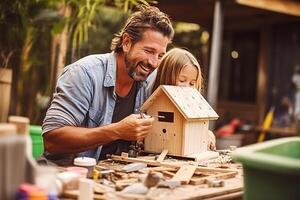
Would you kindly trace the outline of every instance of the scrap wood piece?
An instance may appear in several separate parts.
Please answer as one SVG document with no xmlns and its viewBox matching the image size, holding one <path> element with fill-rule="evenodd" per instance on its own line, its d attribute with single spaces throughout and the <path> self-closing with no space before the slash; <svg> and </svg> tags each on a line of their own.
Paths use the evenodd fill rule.
<svg viewBox="0 0 300 200">
<path fill-rule="evenodd" d="M 160 181 L 157 186 L 157 187 L 162 188 L 162 187 L 167 188 L 173 189 L 177 187 L 181 186 L 181 181 L 172 180 L 170 179 L 171 180 Z"/>
<path fill-rule="evenodd" d="M 80 197 L 79 196 L 79 190 L 67 190 L 63 192 L 63 197 L 68 198 L 72 198 L 72 199 Z M 93 197 L 94 200 L 102 200 L 106 199 L 105 196 L 106 195 L 98 194 L 94 194 Z"/>
<path fill-rule="evenodd" d="M 105 193 L 114 191 L 114 189 L 108 186 L 98 183 L 94 182 L 94 193 L 99 193 L 97 194 L 101 193 L 99 194 L 105 194 Z"/>
<path fill-rule="evenodd" d="M 114 193 L 113 193 L 106 195 L 106 199 L 117 199 L 134 200 L 149 200 L 149 196 L 148 198 L 147 195 L 136 194 L 126 193 L 120 192 L 116 192 Z"/>
<path fill-rule="evenodd" d="M 188 163 L 186 162 L 159 162 L 152 160 L 142 159 L 138 157 L 139 158 L 126 157 L 114 155 L 113 156 L 112 154 L 111 159 L 115 161 L 132 162 L 140 162 L 145 163 L 150 166 L 160 166 L 167 167 L 180 168 L 180 166 L 185 165 Z M 207 167 L 203 167 L 197 166 L 196 172 L 234 172 L 232 171 L 237 172 L 237 170 L 231 169 L 226 169 Z"/>
<path fill-rule="evenodd" d="M 199 162 L 202 161 L 213 159 L 218 158 L 219 156 L 219 152 L 211 151 L 204 151 L 206 152 L 196 153 L 188 156 L 195 158 L 195 161 Z"/>
<path fill-rule="evenodd" d="M 121 155 L 123 157 L 127 157 L 128 159 L 129 155 L 129 154 L 125 152 L 122 152 Z"/>
<path fill-rule="evenodd" d="M 179 170 L 177 168 L 173 167 L 168 167 L 160 166 L 158 167 L 153 167 L 147 168 L 144 170 L 149 171 L 159 172 L 164 171 L 174 171 L 172 172 Z"/>
<path fill-rule="evenodd" d="M 212 193 L 201 195 L 201 199 L 204 199 L 211 200 L 211 198 L 215 197 L 219 197 L 224 195 L 231 194 L 235 193 L 240 192 L 244 189 L 243 188 L 242 186 L 238 187 L 230 188 L 227 189 L 223 188 L 223 190 L 215 189 L 217 190 L 211 190 L 214 188 L 206 188 L 212 191 L 210 192 Z"/>
<path fill-rule="evenodd" d="M 147 167 L 147 164 L 146 163 L 138 162 L 133 162 L 135 163 L 131 163 L 126 165 L 122 168 L 122 171 L 126 172 L 129 173 L 127 172 L 132 172 L 137 171 L 143 169 Z"/>
<path fill-rule="evenodd" d="M 214 178 L 217 179 L 227 179 L 235 177 L 238 173 L 237 171 L 231 171 L 233 172 L 222 173 L 214 175 L 206 176 L 208 177 L 195 178 L 191 178 L 190 183 L 193 185 L 197 185 L 206 183 L 208 179 Z"/>
<path fill-rule="evenodd" d="M 165 176 L 166 175 L 170 177 L 174 177 L 175 173 L 168 171 L 161 171 L 161 174 L 162 172 Z"/>
<path fill-rule="evenodd" d="M 140 159 L 151 160 L 155 160 L 156 156 L 151 156 L 147 155 L 149 156 L 139 156 Z"/>
<path fill-rule="evenodd" d="M 187 184 L 191 181 L 190 180 L 194 174 L 194 173 L 196 170 L 197 166 L 193 165 L 184 165 L 182 166 L 181 166 L 177 172 L 173 177 L 171 180 L 181 181 L 182 184 Z"/>
<path fill-rule="evenodd" d="M 121 190 L 128 186 L 133 184 L 138 183 L 138 178 L 130 178 L 128 179 L 118 180 L 114 182 L 116 187 L 116 190 Z"/>
<path fill-rule="evenodd" d="M 201 176 L 207 176 L 214 175 L 217 173 L 210 171 L 212 172 L 205 172 L 196 170 L 194 174 L 194 175 Z"/>
<path fill-rule="evenodd" d="M 166 171 L 172 172 L 176 172 L 178 169 L 179 168 L 169 167 L 148 167 L 146 168 L 138 171 L 145 174 L 147 174 L 153 172 L 158 172 L 162 173 Z"/>
<path fill-rule="evenodd" d="M 164 150 L 163 150 L 159 156 L 156 161 L 158 162 L 162 162 L 166 156 L 168 152 L 168 150 L 166 149 Z"/>
<path fill-rule="evenodd" d="M 243 195 L 243 191 L 238 191 L 236 192 L 231 193 L 227 194 L 226 194 L 211 198 L 207 199 L 208 200 L 219 200 L 234 199 L 240 199 Z"/>
</svg>

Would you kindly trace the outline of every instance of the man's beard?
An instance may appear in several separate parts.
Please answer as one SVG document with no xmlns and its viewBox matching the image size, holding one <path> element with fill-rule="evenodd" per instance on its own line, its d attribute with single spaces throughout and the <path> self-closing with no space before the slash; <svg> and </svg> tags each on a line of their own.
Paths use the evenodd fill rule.
<svg viewBox="0 0 300 200">
<path fill-rule="evenodd" d="M 148 64 L 145 63 L 141 61 L 137 63 L 134 63 L 134 62 L 130 60 L 129 55 L 131 53 L 129 53 L 125 55 L 125 60 L 126 70 L 128 74 L 133 80 L 138 81 L 143 81 L 147 79 L 147 78 L 152 72 L 154 68 Z M 138 65 L 143 65 L 143 66 L 148 68 L 152 70 L 150 72 L 146 74 L 142 73 L 138 73 L 140 72 L 136 69 L 140 66 Z"/>
</svg>

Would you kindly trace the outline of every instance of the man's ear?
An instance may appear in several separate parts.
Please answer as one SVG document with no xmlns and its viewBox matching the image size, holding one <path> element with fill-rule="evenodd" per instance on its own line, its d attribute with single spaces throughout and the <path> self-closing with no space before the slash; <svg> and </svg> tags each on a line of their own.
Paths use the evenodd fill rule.
<svg viewBox="0 0 300 200">
<path fill-rule="evenodd" d="M 124 33 L 122 37 L 122 44 L 123 52 L 128 52 L 130 49 L 132 44 L 130 36 L 129 37 L 128 33 Z"/>
</svg>

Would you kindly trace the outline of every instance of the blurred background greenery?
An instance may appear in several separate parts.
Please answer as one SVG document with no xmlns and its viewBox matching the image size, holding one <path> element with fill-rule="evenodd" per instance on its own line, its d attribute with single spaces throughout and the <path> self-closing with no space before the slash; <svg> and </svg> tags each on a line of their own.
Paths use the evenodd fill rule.
<svg viewBox="0 0 300 200">
<path fill-rule="evenodd" d="M 118 32 L 136 5 L 147 4 L 155 5 L 157 2 L 150 0 L 40 0 L 2 0 L 0 6 L 0 38 L 1 68 L 10 68 L 13 72 L 9 114 L 24 116 L 29 117 L 32 124 L 41 124 L 52 97 L 57 78 L 65 66 L 88 54 L 106 53 L 110 51 L 110 43 L 114 34 Z M 171 46 L 186 47 L 199 58 L 204 66 L 207 66 L 208 60 L 207 56 L 209 35 L 207 31 L 203 29 L 197 24 L 177 22 L 174 25 L 176 32 L 174 40 Z"/>
</svg>

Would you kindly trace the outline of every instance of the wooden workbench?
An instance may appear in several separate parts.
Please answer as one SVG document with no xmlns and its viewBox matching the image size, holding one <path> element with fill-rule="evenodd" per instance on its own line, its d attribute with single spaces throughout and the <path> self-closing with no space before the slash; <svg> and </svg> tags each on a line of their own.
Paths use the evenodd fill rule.
<svg viewBox="0 0 300 200">
<path fill-rule="evenodd" d="M 101 185 L 100 190 L 95 189 L 94 199 L 136 199 L 140 200 L 147 199 L 203 199 L 207 200 L 230 199 L 242 199 L 243 181 L 242 170 L 241 165 L 234 163 L 222 165 L 222 169 L 212 165 L 207 167 L 198 166 L 194 174 L 208 173 L 212 169 L 219 173 L 226 173 L 234 171 L 239 172 L 231 176 L 218 176 L 220 180 L 224 181 L 224 186 L 220 187 L 210 187 L 206 184 L 205 179 L 201 178 L 193 177 L 189 184 L 182 185 L 171 189 L 164 187 L 163 188 L 157 187 L 151 187 L 148 192 L 144 195 L 132 194 L 126 194 L 114 189 L 104 190 Z M 154 160 L 148 160 L 137 158 L 125 158 L 121 156 L 114 156 L 112 159 L 100 162 L 98 166 L 104 167 L 116 170 L 131 162 L 143 161 L 147 163 L 149 169 L 155 169 L 158 167 L 174 167 L 184 165 L 185 161 L 165 162 L 167 161 L 158 162 Z M 79 191 L 68 191 L 64 193 L 64 197 L 77 197 Z M 191 164 L 191 161 L 187 161 L 188 163 Z M 205 181 L 198 181 L 203 179 Z"/>
</svg>

